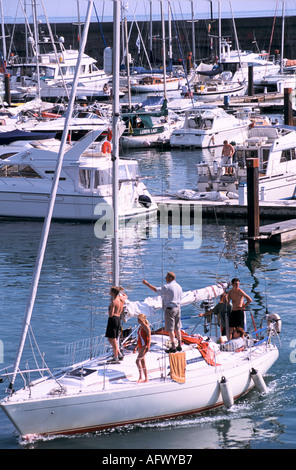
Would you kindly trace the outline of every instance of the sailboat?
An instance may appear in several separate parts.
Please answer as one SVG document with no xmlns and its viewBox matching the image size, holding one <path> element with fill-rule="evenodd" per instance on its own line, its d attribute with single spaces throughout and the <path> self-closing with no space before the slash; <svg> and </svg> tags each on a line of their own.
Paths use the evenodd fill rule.
<svg viewBox="0 0 296 470">
<path fill-rule="evenodd" d="M 44 253 L 52 208 L 49 207 L 39 251 L 39 257 L 34 275 L 19 349 L 12 374 L 6 374 L 10 382 L 8 395 L 1 403 L 1 407 L 23 437 L 37 438 L 41 435 L 65 435 L 86 432 L 134 423 L 166 418 L 198 412 L 224 405 L 228 407 L 232 405 L 234 399 L 242 395 L 255 386 L 260 390 L 264 390 L 262 375 L 266 373 L 276 360 L 279 353 L 274 341 L 280 330 L 280 318 L 269 316 L 267 326 L 256 332 L 256 336 L 247 340 L 244 350 L 237 352 L 221 350 L 213 338 L 182 331 L 183 352 L 168 355 L 165 351 L 168 337 L 161 325 L 152 329 L 152 345 L 146 361 L 148 369 L 149 381 L 145 383 L 137 383 L 137 369 L 133 352 L 136 339 L 136 331 L 126 334 L 121 346 L 124 350 L 124 360 L 118 364 L 107 362 L 113 352 L 105 348 L 101 353 L 90 354 L 88 359 L 70 364 L 53 373 L 43 366 L 38 380 L 29 381 L 20 390 L 14 391 L 16 375 L 21 372 L 19 368 L 23 348 L 29 326 Z M 183 293 L 182 306 L 217 297 L 227 288 L 227 284 L 221 283 L 205 288 Z M 160 297 L 146 299 L 142 302 L 125 301 L 126 317 L 133 317 L 141 312 L 154 313 L 161 307 L 162 302 Z M 120 1 L 114 0 L 114 64 L 119 65 L 119 42 L 118 37 L 119 25 Z M 114 265 L 114 283 L 119 286 L 118 255 L 118 239 L 113 237 Z M 116 203 L 117 187 L 117 147 L 114 153 L 114 223 L 117 231 Z M 115 134 L 117 129 L 119 104 L 114 100 L 114 113 L 113 122 Z M 115 92 L 119 87 L 119 73 L 113 73 Z M 89 22 L 92 1 L 89 1 L 87 17 Z"/>
</svg>

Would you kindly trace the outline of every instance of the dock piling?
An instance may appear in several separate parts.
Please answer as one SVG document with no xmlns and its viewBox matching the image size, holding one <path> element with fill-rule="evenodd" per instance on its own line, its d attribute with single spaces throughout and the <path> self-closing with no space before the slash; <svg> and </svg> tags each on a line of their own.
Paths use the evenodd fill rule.
<svg viewBox="0 0 296 470">
<path fill-rule="evenodd" d="M 248 212 L 248 239 L 249 249 L 255 249 L 259 242 L 259 226 L 260 228 L 259 219 L 260 219 L 259 214 L 259 158 L 250 158 L 246 160 L 247 172 L 247 190 Z"/>
</svg>

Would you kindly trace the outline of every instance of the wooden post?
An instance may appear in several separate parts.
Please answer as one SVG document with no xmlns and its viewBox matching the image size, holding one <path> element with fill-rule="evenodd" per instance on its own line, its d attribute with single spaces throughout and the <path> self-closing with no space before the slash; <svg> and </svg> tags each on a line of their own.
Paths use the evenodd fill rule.
<svg viewBox="0 0 296 470">
<path fill-rule="evenodd" d="M 258 237 L 259 237 L 259 158 L 251 158 L 246 160 L 247 172 L 247 190 L 248 212 L 248 233 L 249 249 L 254 249 L 258 245 L 259 241 Z"/>
<path fill-rule="evenodd" d="M 254 94 L 254 89 L 253 72 L 253 67 L 254 66 L 250 65 L 248 67 L 248 96 L 253 96 Z"/>
<path fill-rule="evenodd" d="M 293 118 L 292 99 L 292 95 L 293 89 L 291 88 L 285 88 L 284 91 L 284 124 L 287 125 L 293 126 Z"/>
</svg>

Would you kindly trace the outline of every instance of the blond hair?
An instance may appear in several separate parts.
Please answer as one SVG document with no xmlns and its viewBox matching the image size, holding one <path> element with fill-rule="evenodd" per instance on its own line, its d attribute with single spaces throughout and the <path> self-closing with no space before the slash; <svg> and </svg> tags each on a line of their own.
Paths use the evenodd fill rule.
<svg viewBox="0 0 296 470">
<path fill-rule="evenodd" d="M 139 314 L 138 316 L 138 320 L 140 320 L 140 322 L 146 325 L 150 324 L 149 323 L 145 314 Z"/>
</svg>

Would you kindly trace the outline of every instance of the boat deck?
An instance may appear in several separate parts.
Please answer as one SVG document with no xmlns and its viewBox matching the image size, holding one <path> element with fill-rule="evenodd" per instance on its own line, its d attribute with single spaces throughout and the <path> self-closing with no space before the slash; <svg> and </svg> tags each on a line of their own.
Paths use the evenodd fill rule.
<svg viewBox="0 0 296 470">
<path fill-rule="evenodd" d="M 124 359 L 116 363 L 110 363 L 111 353 L 84 362 L 74 368 L 66 368 L 53 377 L 39 379 L 31 383 L 29 387 L 24 388 L 16 392 L 9 398 L 10 402 L 28 401 L 55 398 L 63 396 L 76 396 L 80 394 L 93 394 L 126 390 L 137 387 L 143 387 L 150 383 L 152 387 L 166 381 L 170 383 L 174 381 L 170 377 L 170 356 L 165 352 L 167 348 L 166 342 L 168 338 L 160 335 L 152 335 L 151 349 L 146 356 L 146 363 L 148 371 L 149 383 L 138 383 L 139 374 L 136 364 L 137 354 L 133 353 L 134 346 L 124 349 Z M 247 348 L 240 352 L 220 351 L 219 346 L 212 340 L 210 343 L 215 365 L 209 365 L 198 350 L 195 344 L 182 344 L 182 351 L 186 356 L 186 380 L 195 379 L 202 372 L 203 377 L 210 376 L 214 374 L 223 375 L 225 371 L 233 369 L 234 361 L 236 365 L 249 361 L 250 357 L 257 358 L 264 354 L 266 348 L 258 347 Z"/>
</svg>

